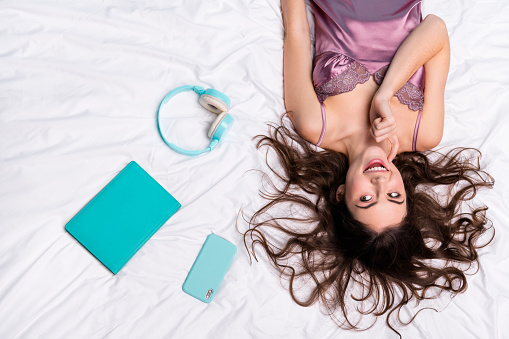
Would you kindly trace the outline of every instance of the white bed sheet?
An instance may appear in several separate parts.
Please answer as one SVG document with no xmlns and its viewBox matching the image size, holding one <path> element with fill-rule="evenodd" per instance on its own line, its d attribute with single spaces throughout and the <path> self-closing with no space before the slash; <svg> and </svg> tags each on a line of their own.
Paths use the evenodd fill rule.
<svg viewBox="0 0 509 339">
<path fill-rule="evenodd" d="M 295 304 L 264 256 L 252 266 L 235 225 L 240 207 L 252 212 L 264 203 L 258 195 L 262 175 L 253 169 L 267 171 L 263 151 L 257 151 L 251 138 L 267 132 L 266 122 L 277 122 L 284 111 L 282 84 L 282 24 L 278 0 L 139 1 L 4 0 L 0 2 L 0 338 L 395 338 L 381 320 L 370 331 L 356 332 L 341 330 L 317 306 L 302 308 Z M 405 338 L 507 338 L 509 334 L 509 231 L 508 218 L 509 108 L 509 3 L 503 0 L 424 1 L 423 11 L 441 16 L 449 28 L 452 50 L 451 68 L 446 91 L 446 122 L 442 147 L 469 146 L 480 148 L 486 168 L 496 179 L 495 189 L 479 193 L 476 202 L 487 204 L 496 230 L 494 242 L 480 251 L 480 272 L 470 278 L 467 292 L 451 300 L 436 300 L 441 312 L 423 311 L 412 324 L 399 330 Z M 141 249 L 117 275 L 113 275 L 64 230 L 65 224 L 112 178 L 131 160 L 137 161 L 184 206 Z M 236 124 L 225 141 L 212 153 L 194 159 L 174 153 L 160 140 L 155 123 L 155 110 L 165 93 L 185 83 L 215 88 L 229 95 Z M 214 301 L 207 306 L 182 292 L 182 284 L 206 236 L 213 232 L 235 243 L 239 251 Z M 173 142 L 193 150 L 207 147 L 206 131 L 214 117 L 199 106 L 196 95 L 188 92 L 174 99 L 163 113 L 163 128 Z"/>
</svg>

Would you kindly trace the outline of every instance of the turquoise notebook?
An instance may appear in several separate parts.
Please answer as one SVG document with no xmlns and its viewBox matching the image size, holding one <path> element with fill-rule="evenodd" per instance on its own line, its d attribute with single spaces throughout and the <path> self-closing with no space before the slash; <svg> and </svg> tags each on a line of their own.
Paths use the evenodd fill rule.
<svg viewBox="0 0 509 339">
<path fill-rule="evenodd" d="M 74 237 L 112 272 L 116 274 L 128 261 L 165 222 L 181 207 L 180 203 L 135 162 L 132 161 L 68 222 L 65 229 Z"/>
</svg>

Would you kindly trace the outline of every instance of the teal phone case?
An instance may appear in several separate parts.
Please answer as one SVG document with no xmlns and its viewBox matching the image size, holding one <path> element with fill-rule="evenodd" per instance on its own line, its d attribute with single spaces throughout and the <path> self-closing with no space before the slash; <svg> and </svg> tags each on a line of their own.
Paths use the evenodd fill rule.
<svg viewBox="0 0 509 339">
<path fill-rule="evenodd" d="M 235 255 L 237 249 L 235 245 L 224 239 L 214 234 L 210 234 L 207 238 L 190 270 L 182 287 L 183 291 L 203 302 L 210 303 L 216 294 L 223 279 Z"/>
<path fill-rule="evenodd" d="M 112 272 L 116 274 L 128 261 L 167 220 L 181 207 L 180 203 L 133 160 L 113 179 L 83 208 L 66 224 L 65 229 L 86 248 Z"/>
</svg>

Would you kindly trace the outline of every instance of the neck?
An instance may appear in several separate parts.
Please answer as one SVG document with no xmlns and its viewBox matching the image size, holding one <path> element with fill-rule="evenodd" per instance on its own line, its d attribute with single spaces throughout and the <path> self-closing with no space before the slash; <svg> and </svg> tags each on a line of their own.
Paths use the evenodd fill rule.
<svg viewBox="0 0 509 339">
<path fill-rule="evenodd" d="M 389 155 L 391 148 L 391 144 L 387 139 L 381 142 L 382 143 L 377 143 L 368 130 L 351 135 L 346 141 L 345 139 L 346 155 L 350 164 L 365 151 L 368 147 L 373 146 L 377 146 L 381 148 L 385 151 L 386 155 Z"/>
</svg>

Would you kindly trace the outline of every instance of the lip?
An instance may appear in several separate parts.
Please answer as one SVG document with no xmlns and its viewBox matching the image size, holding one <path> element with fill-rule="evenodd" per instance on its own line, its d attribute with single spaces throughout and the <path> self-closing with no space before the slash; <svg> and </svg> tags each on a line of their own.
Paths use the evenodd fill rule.
<svg viewBox="0 0 509 339">
<path fill-rule="evenodd" d="M 385 172 L 389 172 L 388 167 L 385 162 L 381 159 L 373 159 L 368 163 L 363 172 L 366 172 L 367 169 L 373 165 L 378 164 L 384 167 L 386 169 L 382 171 L 373 171 L 369 173 Z"/>
</svg>

